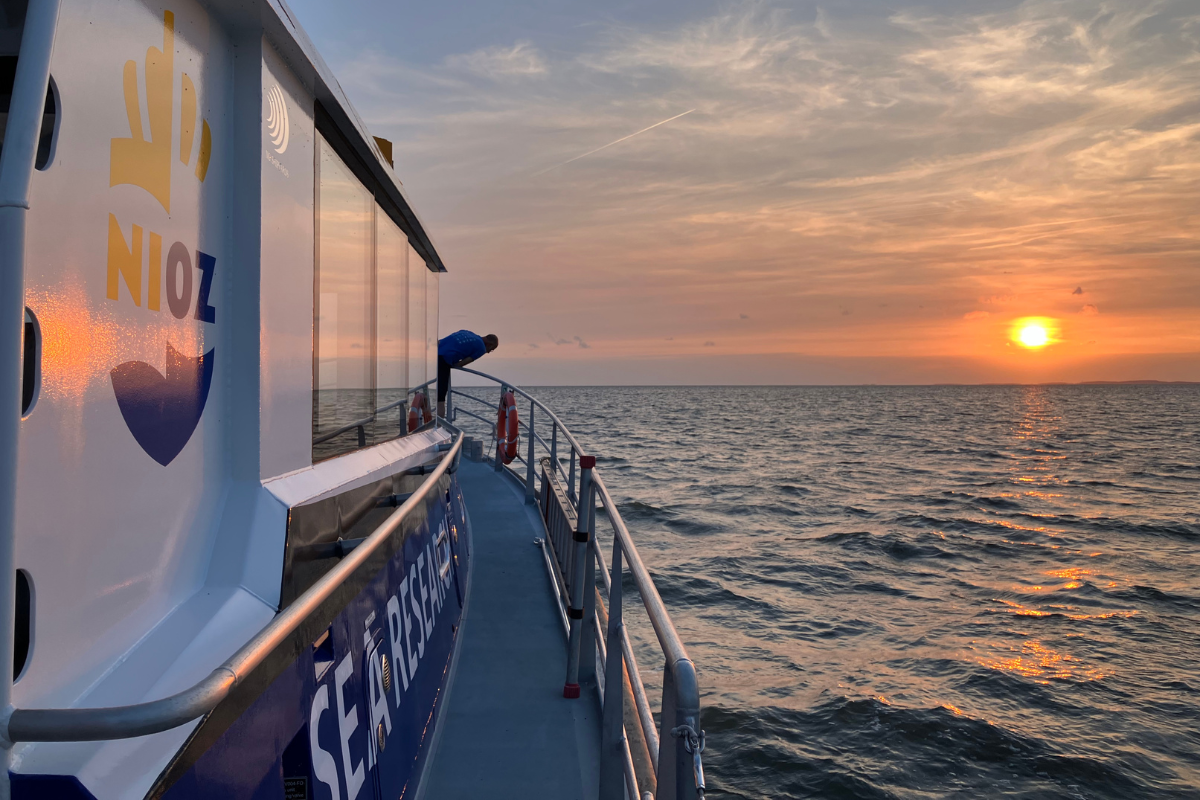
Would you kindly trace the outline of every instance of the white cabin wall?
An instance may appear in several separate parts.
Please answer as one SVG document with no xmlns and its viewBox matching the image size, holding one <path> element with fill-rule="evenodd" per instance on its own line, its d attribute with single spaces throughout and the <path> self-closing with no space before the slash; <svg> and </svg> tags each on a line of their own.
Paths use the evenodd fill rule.
<svg viewBox="0 0 1200 800">
<path fill-rule="evenodd" d="M 208 587 L 242 587 L 271 607 L 278 607 L 285 544 L 287 511 L 262 488 L 260 479 L 265 435 L 261 422 L 272 399 L 263 395 L 260 375 L 272 359 L 263 353 L 275 343 L 265 326 L 275 317 L 264 311 L 264 305 L 274 305 L 262 283 L 264 232 L 270 212 L 263 184 L 266 105 L 264 87 L 264 41 L 259 33 L 252 31 L 236 43 L 233 112 L 236 128 L 235 158 L 240 175 L 255 177 L 240 182 L 235 193 L 233 235 L 238 256 L 232 305 L 234 309 L 230 391 L 232 396 L 228 425 L 231 458 L 227 497 L 206 580 Z"/>
<path fill-rule="evenodd" d="M 262 194 L 261 325 L 262 337 L 260 477 L 264 480 L 312 465 L 312 443 L 314 232 L 314 99 L 270 45 L 264 42 L 262 63 L 263 113 L 265 121 L 271 109 L 267 99 L 276 88 L 286 105 L 287 143 L 274 144 L 265 123 L 262 127 Z"/>
<path fill-rule="evenodd" d="M 25 706 L 73 703 L 162 618 L 202 585 L 221 512 L 232 457 L 230 421 L 239 419 L 230 391 L 240 383 L 231 351 L 238 342 L 231 324 L 242 285 L 234 280 L 235 248 L 243 243 L 233 234 L 235 160 L 229 108 L 233 86 L 233 46 L 203 8 L 192 0 L 103 4 L 63 0 L 51 71 L 61 95 L 62 112 L 54 163 L 33 177 L 27 253 L 26 302 L 38 316 L 43 333 L 42 391 L 21 429 L 16 538 L 17 566 L 30 572 L 35 590 L 34 643 L 27 672 L 14 688 L 14 702 Z M 116 400 L 111 373 L 116 366 L 139 360 L 165 373 L 167 342 L 190 358 L 215 348 L 213 380 L 199 424 L 180 451 L 165 466 L 151 458 L 131 433 Z M 143 134 L 150 137 L 145 81 L 147 48 L 164 46 L 163 11 L 174 12 L 170 123 L 170 211 L 143 187 L 126 183 L 110 186 L 110 142 L 131 136 L 121 77 L 126 60 L 134 61 Z M 164 263 L 174 242 L 181 242 L 193 260 L 192 310 L 198 297 L 197 250 L 217 259 L 210 300 L 217 313 L 213 325 L 196 319 L 190 311 L 177 319 L 168 308 Z M 143 229 L 138 304 L 122 278 L 116 301 L 107 292 L 110 213 L 117 219 L 124 245 L 130 243 L 134 224 Z M 198 101 L 195 140 L 187 165 L 180 160 L 182 72 L 192 79 Z M 159 310 L 149 309 L 151 233 L 161 235 Z M 211 158 L 203 183 L 195 175 L 203 119 L 211 128 Z"/>
</svg>

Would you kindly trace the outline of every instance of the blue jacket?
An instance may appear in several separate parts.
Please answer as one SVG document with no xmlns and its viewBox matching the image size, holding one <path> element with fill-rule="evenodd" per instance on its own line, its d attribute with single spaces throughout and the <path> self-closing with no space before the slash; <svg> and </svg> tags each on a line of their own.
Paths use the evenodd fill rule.
<svg viewBox="0 0 1200 800">
<path fill-rule="evenodd" d="M 466 330 L 460 330 L 439 340 L 438 345 L 438 356 L 452 366 L 457 365 L 464 361 L 477 359 L 487 353 L 486 346 L 482 338 L 473 332 Z"/>
</svg>

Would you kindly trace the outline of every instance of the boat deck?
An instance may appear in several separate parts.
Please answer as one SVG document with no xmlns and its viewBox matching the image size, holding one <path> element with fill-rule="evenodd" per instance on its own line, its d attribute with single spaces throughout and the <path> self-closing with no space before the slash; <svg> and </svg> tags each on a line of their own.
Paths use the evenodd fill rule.
<svg viewBox="0 0 1200 800">
<path fill-rule="evenodd" d="M 523 489 L 488 464 L 462 460 L 458 476 L 471 520 L 473 541 L 472 586 L 460 636 L 461 650 L 441 717 L 438 739 L 420 795 L 431 800 L 550 797 L 566 800 L 594 800 L 598 794 L 599 709 L 586 692 L 581 699 L 568 700 L 561 697 L 566 671 L 566 639 L 541 550 L 535 543 L 545 532 L 534 505 L 525 505 Z"/>
</svg>

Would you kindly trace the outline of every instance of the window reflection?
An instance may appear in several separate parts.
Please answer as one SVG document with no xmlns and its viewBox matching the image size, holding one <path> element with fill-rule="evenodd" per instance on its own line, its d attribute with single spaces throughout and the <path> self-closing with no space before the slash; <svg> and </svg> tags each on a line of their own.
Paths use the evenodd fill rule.
<svg viewBox="0 0 1200 800">
<path fill-rule="evenodd" d="M 426 321 L 425 348 L 426 370 L 427 378 L 435 378 L 437 373 L 438 316 L 439 300 L 439 274 L 426 269 L 426 284 L 425 311 Z M 436 387 L 431 387 L 431 398 L 436 401 Z"/>
<path fill-rule="evenodd" d="M 430 373 L 426 353 L 427 346 L 426 297 L 426 281 L 431 274 L 419 254 L 409 246 L 409 353 L 410 383 L 412 387 L 420 386 L 435 375 Z"/>
<path fill-rule="evenodd" d="M 377 353 L 376 382 L 378 407 L 383 408 L 406 398 L 408 383 L 408 294 L 409 245 L 407 238 L 400 229 L 381 209 L 377 209 L 376 259 L 377 315 Z M 406 422 L 405 408 L 400 405 L 379 412 L 376 421 L 376 437 L 380 441 L 400 435 Z"/>
<path fill-rule="evenodd" d="M 370 192 L 363 186 L 322 137 L 318 136 L 316 289 L 313 428 L 315 461 L 357 448 L 363 441 L 357 430 L 325 441 L 318 441 L 345 426 L 363 421 L 366 442 L 374 438 L 371 418 L 375 410 L 373 356 L 373 306 L 372 302 L 374 201 Z"/>
</svg>

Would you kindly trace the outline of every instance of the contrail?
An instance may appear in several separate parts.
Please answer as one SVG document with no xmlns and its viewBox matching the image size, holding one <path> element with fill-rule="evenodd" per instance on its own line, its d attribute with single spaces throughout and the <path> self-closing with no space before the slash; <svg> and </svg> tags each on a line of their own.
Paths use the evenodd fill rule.
<svg viewBox="0 0 1200 800">
<path fill-rule="evenodd" d="M 682 113 L 654 124 L 595 149 L 535 173 L 536 176 L 586 157 L 645 132 L 698 110 L 694 108 Z"/>
</svg>

